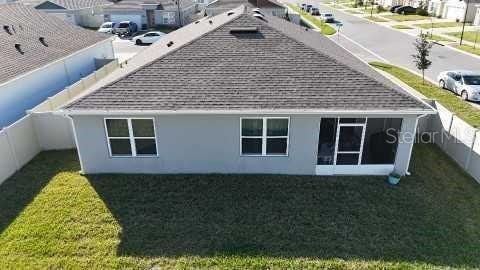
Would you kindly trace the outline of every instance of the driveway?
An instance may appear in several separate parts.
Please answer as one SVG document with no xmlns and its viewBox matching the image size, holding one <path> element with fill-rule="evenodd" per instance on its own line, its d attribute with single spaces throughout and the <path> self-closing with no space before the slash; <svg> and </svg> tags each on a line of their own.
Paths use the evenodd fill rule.
<svg viewBox="0 0 480 270">
<path fill-rule="evenodd" d="M 412 70 L 417 70 L 412 60 L 412 54 L 416 53 L 413 44 L 415 40 L 414 36 L 376 24 L 365 19 L 334 9 L 322 4 L 319 0 L 302 1 L 320 6 L 321 12 L 330 12 L 334 14 L 337 20 L 343 23 L 340 33 L 340 37 L 334 35 L 332 38 L 343 46 L 357 54 L 362 58 L 368 61 L 374 60 L 387 61 L 393 64 L 405 67 Z M 434 45 L 431 52 L 430 58 L 434 64 L 426 71 L 426 77 L 435 81 L 439 72 L 451 69 L 459 69 L 480 70 L 480 58 L 473 57 L 444 46 Z M 284 0 L 284 2 L 297 3 L 300 1 L 294 0 Z"/>
<path fill-rule="evenodd" d="M 121 62 L 125 61 L 131 58 L 141 51 L 148 47 L 149 46 L 138 46 L 136 45 L 129 39 L 122 38 L 116 37 L 114 41 L 112 42 L 115 54 L 115 55 L 119 60 Z"/>
</svg>

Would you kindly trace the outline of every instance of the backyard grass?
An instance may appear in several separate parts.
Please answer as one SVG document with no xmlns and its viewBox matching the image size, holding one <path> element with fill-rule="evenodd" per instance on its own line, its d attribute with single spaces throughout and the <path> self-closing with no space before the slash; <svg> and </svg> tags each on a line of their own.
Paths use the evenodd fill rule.
<svg viewBox="0 0 480 270">
<path fill-rule="evenodd" d="M 433 25 L 433 28 L 438 28 L 455 27 L 462 26 L 462 23 L 456 22 L 437 22 L 435 23 L 430 23 L 414 24 L 414 26 L 426 29 L 430 29 Z"/>
<path fill-rule="evenodd" d="M 424 20 L 428 19 L 429 17 L 417 15 L 416 14 L 410 15 L 403 15 L 397 14 L 394 14 L 390 15 L 384 15 L 383 17 L 387 18 L 388 19 L 401 22 L 405 21 L 409 21 Z"/>
<path fill-rule="evenodd" d="M 303 11 L 297 6 L 293 4 L 288 4 L 289 7 L 300 14 L 304 18 L 309 21 L 313 24 L 319 29 L 320 29 L 322 34 L 327 35 L 332 35 L 336 33 L 335 29 L 318 18 L 308 13 Z"/>
<path fill-rule="evenodd" d="M 453 47 L 473 54 L 478 55 L 480 56 L 480 46 L 477 46 L 475 49 L 473 46 L 467 45 L 457 45 Z"/>
<path fill-rule="evenodd" d="M 477 31 L 465 31 L 464 34 L 463 39 L 467 41 L 474 42 L 475 42 L 475 39 L 477 39 L 477 43 L 480 43 L 480 32 L 477 33 Z M 447 33 L 448 35 L 453 36 L 459 38 L 461 37 L 461 32 L 455 32 L 453 33 Z M 477 35 L 478 33 L 478 37 Z"/>
<path fill-rule="evenodd" d="M 385 177 L 335 177 L 246 175 L 80 175 L 76 153 L 72 151 L 43 152 L 19 172 L 0 186 L 0 269 L 223 269 L 463 269 L 475 269 L 480 263 L 478 252 L 480 239 L 480 185 L 467 175 L 435 145 L 415 145 L 411 168 L 412 175 L 403 178 L 398 186 L 392 187 L 385 183 Z"/>
<path fill-rule="evenodd" d="M 390 21 L 381 17 L 375 16 L 366 16 L 363 18 L 376 22 L 387 22 Z"/>
<path fill-rule="evenodd" d="M 426 81 L 422 85 L 422 78 L 404 69 L 388 64 L 377 62 L 371 62 L 370 64 L 374 67 L 384 71 L 392 75 L 427 97 L 433 99 L 435 99 L 448 109 L 453 112 L 459 117 L 475 127 L 480 127 L 480 110 L 474 107 L 467 102 L 464 101 L 455 96 L 452 92 L 439 88 L 438 86 Z"/>
<path fill-rule="evenodd" d="M 407 25 L 393 25 L 390 27 L 397 29 L 413 29 L 413 28 Z"/>
</svg>

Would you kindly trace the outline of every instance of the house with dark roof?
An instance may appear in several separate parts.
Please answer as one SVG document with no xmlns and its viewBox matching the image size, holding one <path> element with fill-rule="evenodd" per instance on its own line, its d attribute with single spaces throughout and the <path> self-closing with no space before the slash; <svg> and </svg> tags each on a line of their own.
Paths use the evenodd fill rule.
<svg viewBox="0 0 480 270">
<path fill-rule="evenodd" d="M 402 175 L 407 172 L 418 118 L 436 112 L 432 107 L 418 99 L 324 36 L 276 17 L 248 11 L 242 6 L 226 13 L 199 21 L 171 33 L 132 59 L 129 64 L 111 77 L 61 109 L 59 113 L 69 116 L 72 120 L 81 167 L 84 173 L 251 173 L 320 175 L 351 174 L 385 175 L 394 171 Z"/>
<path fill-rule="evenodd" d="M 102 8 L 112 4 L 112 2 L 105 0 L 20 0 L 18 1 L 26 5 L 31 5 L 37 9 L 50 14 L 77 25 L 88 27 L 99 27 L 103 22 L 103 15 Z"/>
<path fill-rule="evenodd" d="M 188 24 L 194 20 L 197 12 L 196 3 L 192 0 L 180 0 L 176 1 L 168 0 L 122 0 L 118 1 L 113 1 L 113 5 L 103 7 L 104 21 L 111 21 L 117 23 L 121 21 L 132 21 L 136 23 L 140 29 L 144 29 L 153 28 L 157 26 L 169 26 L 176 27 Z"/>
<path fill-rule="evenodd" d="M 259 8 L 266 14 L 281 17 L 285 16 L 286 9 L 284 5 L 274 0 L 212 0 L 196 0 L 200 7 L 204 9 L 203 13 L 209 16 L 214 16 L 226 12 L 230 10 L 238 7 L 241 5 L 245 6 L 250 9 Z"/>
<path fill-rule="evenodd" d="M 3 59 L 0 63 L 0 129 L 7 126 L 25 115 L 25 111 L 32 108 L 41 102 L 96 70 L 102 63 L 114 58 L 111 37 L 81 28 L 56 17 L 39 11 L 30 6 L 19 4 L 1 4 L 0 9 L 0 59 Z"/>
</svg>

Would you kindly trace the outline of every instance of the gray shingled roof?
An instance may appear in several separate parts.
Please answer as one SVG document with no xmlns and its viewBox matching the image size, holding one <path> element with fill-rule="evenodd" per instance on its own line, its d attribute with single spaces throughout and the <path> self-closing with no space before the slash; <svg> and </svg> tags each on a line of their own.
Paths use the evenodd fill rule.
<svg viewBox="0 0 480 270">
<path fill-rule="evenodd" d="M 144 10 L 144 7 L 141 5 L 158 5 L 158 9 L 163 10 L 172 10 L 177 8 L 175 2 L 171 0 L 122 0 L 117 2 L 113 2 L 113 5 L 104 8 L 105 10 L 112 11 L 120 10 L 124 11 L 125 10 L 129 11 L 130 10 Z M 189 7 L 196 3 L 192 0 L 181 0 L 180 3 L 180 8 Z"/>
<path fill-rule="evenodd" d="M 54 4 L 69 10 L 74 10 L 94 7 L 108 5 L 112 4 L 110 1 L 106 0 L 21 0 L 20 2 L 24 4 L 37 6 L 42 5 L 47 2 L 50 2 Z"/>
<path fill-rule="evenodd" d="M 430 111 L 429 107 L 402 90 L 364 63 L 328 39 L 315 32 L 304 29 L 278 18 L 267 16 L 268 23 L 246 13 L 238 17 L 188 44 L 132 72 L 128 75 L 102 88 L 87 95 L 67 106 L 66 110 L 176 110 L 355 110 Z M 260 27 L 258 34 L 231 34 L 230 29 L 244 27 Z M 152 49 L 159 50 L 155 45 Z"/>
<path fill-rule="evenodd" d="M 39 11 L 30 6 L 26 6 L 21 4 L 3 4 L 0 9 L 0 60 L 0 84 L 27 72 L 31 71 L 93 45 L 99 42 L 110 38 L 108 35 L 102 34 L 81 28 L 56 17 Z M 38 39 L 43 36 L 48 47 L 43 45 Z M 22 55 L 15 47 L 16 43 L 20 44 Z M 10 34 L 3 29 L 5 25 L 9 26 Z"/>
</svg>

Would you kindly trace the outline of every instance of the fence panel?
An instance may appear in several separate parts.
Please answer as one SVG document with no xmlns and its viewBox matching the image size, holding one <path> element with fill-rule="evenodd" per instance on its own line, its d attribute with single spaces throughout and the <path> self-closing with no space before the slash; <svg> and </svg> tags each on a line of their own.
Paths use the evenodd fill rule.
<svg viewBox="0 0 480 270">
<path fill-rule="evenodd" d="M 62 115 L 56 115 L 52 112 L 46 112 L 44 113 L 37 113 L 33 114 L 34 125 L 38 140 L 42 150 L 49 150 L 70 149 L 75 148 L 75 144 L 73 132 L 70 120 Z"/>
<path fill-rule="evenodd" d="M 5 180 L 17 170 L 17 165 L 10 146 L 9 139 L 7 138 L 6 129 L 0 131 L 0 184 Z"/>
<path fill-rule="evenodd" d="M 467 170 L 480 184 L 480 140 L 479 135 L 480 137 L 480 132 L 478 132 L 470 159 L 469 164 Z"/>
</svg>

